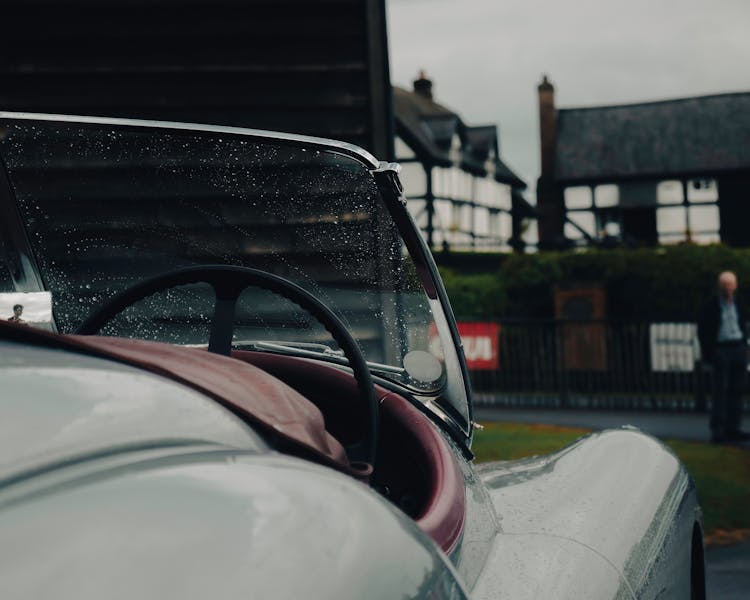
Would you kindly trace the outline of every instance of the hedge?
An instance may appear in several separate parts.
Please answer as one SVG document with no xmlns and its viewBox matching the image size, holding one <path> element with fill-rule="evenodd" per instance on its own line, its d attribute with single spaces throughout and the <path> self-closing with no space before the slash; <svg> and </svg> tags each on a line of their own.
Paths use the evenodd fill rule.
<svg viewBox="0 0 750 600">
<path fill-rule="evenodd" d="M 480 273 L 471 273 L 472 253 L 463 254 L 457 261 L 466 264 L 466 270 L 456 266 L 457 258 L 453 257 L 452 266 L 440 268 L 454 311 L 459 318 L 554 317 L 554 290 L 596 284 L 604 287 L 608 299 L 608 317 L 617 319 L 638 320 L 693 321 L 700 306 L 715 289 L 717 274 L 724 270 L 735 270 L 739 279 L 739 293 L 750 300 L 750 249 L 734 249 L 719 245 L 700 246 L 680 245 L 645 249 L 596 249 L 577 251 L 497 255 L 496 268 Z M 482 262 L 487 265 L 487 258 L 483 255 Z"/>
</svg>

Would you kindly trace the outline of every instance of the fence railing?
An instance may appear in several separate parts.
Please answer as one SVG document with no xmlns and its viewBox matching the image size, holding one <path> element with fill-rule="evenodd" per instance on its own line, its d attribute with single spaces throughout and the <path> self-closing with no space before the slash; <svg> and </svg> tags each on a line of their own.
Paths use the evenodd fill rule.
<svg viewBox="0 0 750 600">
<path fill-rule="evenodd" d="M 464 339 L 464 348 L 492 348 L 493 357 L 485 356 L 480 360 L 466 353 L 477 404 L 532 407 L 606 408 L 640 410 L 708 410 L 711 400 L 711 370 L 701 364 L 694 323 L 654 323 L 595 320 L 516 320 L 487 322 L 485 329 L 492 338 L 488 343 L 478 345 L 476 340 Z M 475 336 L 483 330 L 478 322 L 459 322 L 459 328 Z M 745 411 L 750 405 L 745 397 Z"/>
</svg>

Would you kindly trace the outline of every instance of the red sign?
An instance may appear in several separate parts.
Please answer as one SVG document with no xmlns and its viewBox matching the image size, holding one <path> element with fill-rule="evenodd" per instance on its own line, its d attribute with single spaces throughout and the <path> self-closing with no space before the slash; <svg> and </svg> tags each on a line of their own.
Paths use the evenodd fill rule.
<svg viewBox="0 0 750 600">
<path fill-rule="evenodd" d="M 487 322 L 458 322 L 457 327 L 463 345 L 467 366 L 471 370 L 499 370 L 499 338 L 500 328 L 497 323 Z M 436 328 L 433 324 L 430 328 L 430 338 L 438 343 L 430 344 L 434 355 L 441 356 Z"/>
<path fill-rule="evenodd" d="M 467 365 L 470 370 L 497 370 L 499 366 L 499 327 L 498 323 L 478 322 L 457 322 L 458 329 L 462 342 Z"/>
</svg>

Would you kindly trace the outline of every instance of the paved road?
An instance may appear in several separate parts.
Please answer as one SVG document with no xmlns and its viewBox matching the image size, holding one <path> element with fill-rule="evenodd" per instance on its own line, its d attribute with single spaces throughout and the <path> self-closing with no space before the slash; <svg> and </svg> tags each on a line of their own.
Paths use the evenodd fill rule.
<svg viewBox="0 0 750 600">
<path fill-rule="evenodd" d="M 479 422 L 501 422 L 532 423 L 582 427 L 596 430 L 631 425 L 658 437 L 674 438 L 695 441 L 709 441 L 710 436 L 707 424 L 708 416 L 703 414 L 605 411 L 549 410 L 543 409 L 531 410 L 480 407 L 475 410 L 475 420 Z M 707 574 L 707 600 L 750 600 L 750 541 L 731 546 L 711 548 L 706 552 Z M 745 429 L 749 429 L 750 425 L 746 424 Z M 749 448 L 750 444 L 742 444 Z"/>
<path fill-rule="evenodd" d="M 708 549 L 706 554 L 707 572 L 707 594 L 708 600 L 748 600 L 750 596 L 750 541 L 735 545 Z"/>
</svg>

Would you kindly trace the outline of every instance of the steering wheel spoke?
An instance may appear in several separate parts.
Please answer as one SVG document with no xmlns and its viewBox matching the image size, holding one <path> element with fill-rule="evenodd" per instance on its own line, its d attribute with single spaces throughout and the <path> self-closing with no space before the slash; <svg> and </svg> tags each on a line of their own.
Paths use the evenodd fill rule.
<svg viewBox="0 0 750 600">
<path fill-rule="evenodd" d="M 227 356 L 231 356 L 231 347 L 233 335 L 235 314 L 238 297 L 230 298 L 222 298 L 217 295 L 214 306 L 214 312 L 207 351 Z"/>
</svg>

